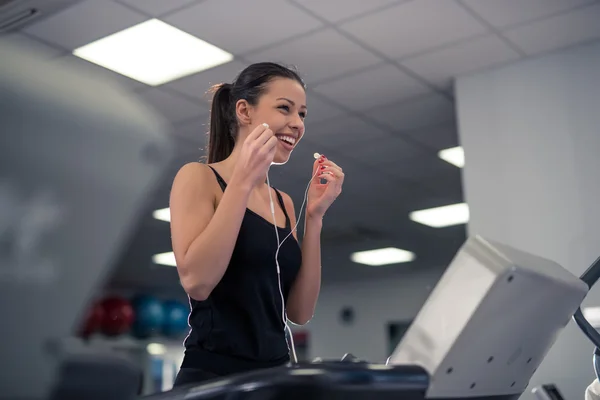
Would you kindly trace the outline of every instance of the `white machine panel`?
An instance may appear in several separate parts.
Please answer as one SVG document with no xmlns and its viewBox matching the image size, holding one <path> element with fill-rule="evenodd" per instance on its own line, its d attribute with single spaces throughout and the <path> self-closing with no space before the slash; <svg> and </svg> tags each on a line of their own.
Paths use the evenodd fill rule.
<svg viewBox="0 0 600 400">
<path fill-rule="evenodd" d="M 474 235 L 467 240 L 450 265 L 388 361 L 389 364 L 418 364 L 431 374 L 431 383 L 427 394 L 427 398 L 470 397 L 517 394 L 525 390 L 532 375 L 587 294 L 588 288 L 586 284 L 556 263 Z"/>
</svg>

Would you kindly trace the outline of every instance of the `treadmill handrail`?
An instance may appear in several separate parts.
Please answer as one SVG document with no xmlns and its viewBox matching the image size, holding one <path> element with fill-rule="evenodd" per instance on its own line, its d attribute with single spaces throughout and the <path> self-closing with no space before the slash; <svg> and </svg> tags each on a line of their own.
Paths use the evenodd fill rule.
<svg viewBox="0 0 600 400">
<path fill-rule="evenodd" d="M 596 348 L 600 348 L 600 334 L 587 320 L 579 307 L 574 314 L 573 318 L 576 323 L 589 340 L 593 343 Z"/>
<path fill-rule="evenodd" d="M 351 395 L 351 391 L 370 390 L 376 397 L 379 393 L 392 392 L 420 392 L 424 394 L 429 386 L 429 375 L 423 368 L 415 365 L 387 366 L 374 364 L 334 361 L 319 363 L 303 363 L 238 374 L 229 377 L 217 378 L 201 384 L 191 384 L 165 392 L 142 396 L 142 400 L 178 400 L 182 399 L 191 400 L 219 399 L 226 395 L 246 393 L 266 390 L 271 394 L 269 399 L 278 398 L 285 398 L 285 396 L 272 396 L 273 392 L 292 393 L 300 388 L 306 391 L 326 391 L 330 393 L 345 393 L 344 398 L 353 399 L 358 398 Z M 365 398 L 364 393 L 360 398 Z"/>
<path fill-rule="evenodd" d="M 589 322 L 582 313 L 581 307 L 579 307 L 575 313 L 573 318 L 582 331 L 594 345 L 596 348 L 600 348 L 600 334 Z M 590 291 L 594 285 L 600 278 L 600 258 L 599 256 L 586 271 L 582 274 L 580 278 L 588 287 Z"/>
</svg>

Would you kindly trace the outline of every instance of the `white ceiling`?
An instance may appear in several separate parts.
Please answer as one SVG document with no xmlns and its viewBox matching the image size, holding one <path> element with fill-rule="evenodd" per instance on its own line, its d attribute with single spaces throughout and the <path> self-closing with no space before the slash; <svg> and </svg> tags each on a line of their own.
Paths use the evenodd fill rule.
<svg viewBox="0 0 600 400">
<path fill-rule="evenodd" d="M 209 105 L 205 93 L 211 84 L 232 80 L 242 68 L 252 62 L 268 60 L 296 65 L 309 86 L 307 134 L 287 165 L 273 171 L 272 182 L 292 195 L 299 209 L 311 170 L 313 152 L 324 153 L 343 167 L 347 177 L 343 193 L 327 216 L 323 234 L 325 282 L 386 276 L 444 266 L 464 240 L 464 227 L 433 229 L 410 222 L 407 215 L 412 210 L 462 201 L 460 169 L 436 158 L 438 150 L 457 145 L 452 78 L 600 38 L 600 0 L 178 0 L 89 0 L 66 2 L 72 4 L 24 25 L 8 36 L 37 48 L 53 63 L 77 63 L 91 72 L 112 78 L 137 93 L 173 124 L 172 134 L 181 154 L 148 208 L 167 207 L 170 182 L 179 165 L 202 157 Z M 74 48 L 146 20 L 154 16 L 236 55 L 234 62 L 153 89 L 69 55 Z M 147 285 L 177 285 L 174 271 L 161 267 L 148 272 L 151 254 L 170 250 L 168 225 L 148 217 L 124 254 L 119 275 L 121 281 L 133 281 Z M 390 245 L 416 251 L 418 260 L 410 265 L 374 269 L 351 264 L 348 259 L 350 252 Z"/>
</svg>

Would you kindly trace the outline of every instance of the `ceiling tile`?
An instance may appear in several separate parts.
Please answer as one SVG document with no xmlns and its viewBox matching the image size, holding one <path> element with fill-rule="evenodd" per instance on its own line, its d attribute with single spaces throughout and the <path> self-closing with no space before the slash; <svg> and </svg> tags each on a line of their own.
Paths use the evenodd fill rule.
<svg viewBox="0 0 600 400">
<path fill-rule="evenodd" d="M 496 36 L 486 36 L 449 46 L 439 50 L 403 60 L 402 64 L 426 80 L 439 87 L 445 89 L 450 87 L 454 78 L 461 75 L 478 71 L 496 65 L 517 60 L 520 55 Z"/>
<path fill-rule="evenodd" d="M 181 122 L 206 113 L 206 109 L 204 107 L 197 103 L 192 102 L 182 97 L 170 93 L 158 88 L 151 88 L 139 92 L 140 98 L 156 109 L 161 114 L 171 122 L 176 123 Z"/>
<path fill-rule="evenodd" d="M 146 14 L 156 17 L 166 14 L 174 10 L 178 10 L 197 1 L 198 0 L 171 0 L 167 1 L 163 0 L 117 0 L 121 3 L 129 5 L 141 11 Z"/>
<path fill-rule="evenodd" d="M 389 215 L 393 215 L 396 219 L 397 228 L 401 230 L 412 224 L 408 216 L 410 211 L 443 205 L 448 203 L 441 199 L 426 187 L 420 186 L 419 181 L 411 180 L 403 180 L 399 178 L 393 178 L 388 186 L 379 192 L 381 193 L 373 203 L 378 204 L 374 208 Z M 391 196 L 386 195 L 388 191 L 393 191 L 395 195 Z"/>
<path fill-rule="evenodd" d="M 359 70 L 372 65 L 378 64 L 381 60 L 345 38 L 334 30 L 329 29 L 305 36 L 280 46 L 273 47 L 257 53 L 250 54 L 245 57 L 253 62 L 272 61 L 295 65 L 303 78 L 309 84 L 353 71 Z"/>
<path fill-rule="evenodd" d="M 402 136 L 411 138 L 413 140 L 437 152 L 443 149 L 454 147 L 459 145 L 458 133 L 456 127 L 456 125 L 453 120 L 451 123 L 443 123 L 437 126 L 429 126 L 423 129 L 411 130 L 402 132 Z"/>
<path fill-rule="evenodd" d="M 314 95 L 310 91 L 307 95 L 307 108 L 308 106 L 307 116 L 305 122 L 307 129 L 311 129 L 313 124 L 342 115 L 345 112 L 337 106 L 326 100 Z"/>
<path fill-rule="evenodd" d="M 119 85 L 128 90 L 137 91 L 148 87 L 147 85 L 119 74 L 77 57 L 71 55 L 67 55 L 59 58 L 53 59 L 52 62 L 58 65 L 67 65 L 76 68 L 81 71 L 81 73 L 92 75 L 100 78 L 111 81 Z"/>
<path fill-rule="evenodd" d="M 377 67 L 335 80 L 331 82 L 318 85 L 314 88 L 315 91 L 351 109 L 359 111 L 398 101 L 430 92 L 432 90 L 391 64 L 385 64 Z"/>
<path fill-rule="evenodd" d="M 421 150 L 398 135 L 392 136 L 391 135 L 385 138 L 376 139 L 366 138 L 362 142 L 358 142 L 339 148 L 340 151 L 359 154 L 361 161 L 370 166 L 377 166 L 398 159 L 403 159 L 411 157 L 417 154 L 422 154 Z"/>
<path fill-rule="evenodd" d="M 385 107 L 380 107 L 367 113 L 368 116 L 379 122 L 388 125 L 393 131 L 401 131 L 417 129 L 454 120 L 454 106 L 451 101 L 440 95 L 435 94 L 421 97 L 405 101 Z"/>
<path fill-rule="evenodd" d="M 416 150 L 415 152 L 402 158 L 380 158 L 374 166 L 379 169 L 387 172 L 400 179 L 413 180 L 417 182 L 422 179 L 439 178 L 447 177 L 452 178 L 456 173 L 457 167 L 454 166 L 438 158 L 432 153 L 427 154 Z"/>
<path fill-rule="evenodd" d="M 393 177 L 389 178 L 377 170 L 367 169 L 362 173 L 357 175 L 346 175 L 346 180 L 341 194 L 327 213 L 328 226 L 365 227 L 384 235 L 405 232 L 412 224 L 408 217 L 409 212 L 434 202 L 436 197 L 413 182 L 405 181 Z M 376 240 L 381 238 L 377 235 L 368 237 Z M 411 232 L 414 239 L 422 242 L 423 238 L 414 238 L 414 232 Z M 437 199 L 438 205 L 441 200 Z"/>
<path fill-rule="evenodd" d="M 425 188 L 435 195 L 450 200 L 449 203 L 456 203 L 464 201 L 464 196 L 462 188 L 462 170 L 458 168 L 455 168 L 442 176 L 428 176 L 420 178 L 417 181 L 419 185 Z"/>
<path fill-rule="evenodd" d="M 124 6 L 107 0 L 100 1 L 94 0 L 88 0 L 79 3 L 26 28 L 25 32 L 65 49 L 71 50 L 145 21 L 149 18 Z"/>
<path fill-rule="evenodd" d="M 165 18 L 165 21 L 202 39 L 235 54 L 240 54 L 296 36 L 322 26 L 321 22 L 290 4 L 280 0 L 254 0 L 250 1 L 228 0 L 205 0 L 198 4 L 172 14 Z"/>
<path fill-rule="evenodd" d="M 595 5 L 564 14 L 503 32 L 504 36 L 513 42 L 529 55 L 533 55 L 557 49 L 592 39 L 600 38 L 600 4 L 596 3 Z"/>
<path fill-rule="evenodd" d="M 496 0 L 460 0 L 467 6 L 492 25 L 498 28 L 502 28 L 511 25 L 518 24 L 537 19 L 548 17 L 554 14 L 566 11 L 572 8 L 587 4 L 592 3 L 596 0 L 504 0 L 500 1 Z"/>
<path fill-rule="evenodd" d="M 399 5 L 341 25 L 341 29 L 353 35 L 361 41 L 394 59 L 418 53 L 473 36 L 484 33 L 487 29 L 477 21 L 465 10 L 454 2 L 433 0 L 418 0 Z"/>
<path fill-rule="evenodd" d="M 379 173 L 367 167 L 358 169 L 351 171 L 348 165 L 340 165 L 344 171 L 344 180 L 341 197 L 343 196 L 345 200 L 352 202 L 354 198 L 366 196 L 366 194 L 370 195 L 374 203 L 377 203 L 377 197 L 391 195 L 391 191 L 398 188 L 393 186 L 393 181 L 387 176 Z"/>
<path fill-rule="evenodd" d="M 236 77 L 247 65 L 237 60 L 216 67 L 166 84 L 165 87 L 193 98 L 201 100 L 208 104 L 212 97 L 208 91 L 212 85 L 225 82 L 233 82 Z"/>
<path fill-rule="evenodd" d="M 7 42 L 33 52 L 39 57 L 46 60 L 49 60 L 65 54 L 65 50 L 48 45 L 19 33 L 13 33 L 5 36 L 0 36 L 0 41 L 7 41 Z"/>
<path fill-rule="evenodd" d="M 297 3 L 323 18 L 331 22 L 337 23 L 336 22 L 361 15 L 382 7 L 399 2 L 399 0 L 371 0 L 367 1 L 363 0 L 344 0 L 343 7 L 341 7 L 339 1 L 335 0 L 294 0 L 293 2 Z"/>
<path fill-rule="evenodd" d="M 365 122 L 357 117 L 350 115 L 344 115 L 314 124 L 307 126 L 305 135 L 313 142 L 334 148 L 346 146 L 353 143 L 360 142 L 364 143 L 366 139 L 375 140 L 388 137 L 389 133 Z"/>
</svg>

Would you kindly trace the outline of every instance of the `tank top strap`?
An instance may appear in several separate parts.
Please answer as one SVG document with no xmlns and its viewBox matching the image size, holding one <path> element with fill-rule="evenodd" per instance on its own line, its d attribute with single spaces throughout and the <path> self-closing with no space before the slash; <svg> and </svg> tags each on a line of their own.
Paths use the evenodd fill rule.
<svg viewBox="0 0 600 400">
<path fill-rule="evenodd" d="M 212 166 L 208 165 L 211 170 L 213 171 L 220 186 L 223 191 L 225 191 L 227 184 L 223 178 L 221 176 Z"/>
<path fill-rule="evenodd" d="M 280 205 L 284 213 L 286 220 L 286 228 L 291 228 L 291 222 L 284 203 L 283 198 L 280 192 L 275 188 L 273 188 L 275 191 Z"/>
</svg>

